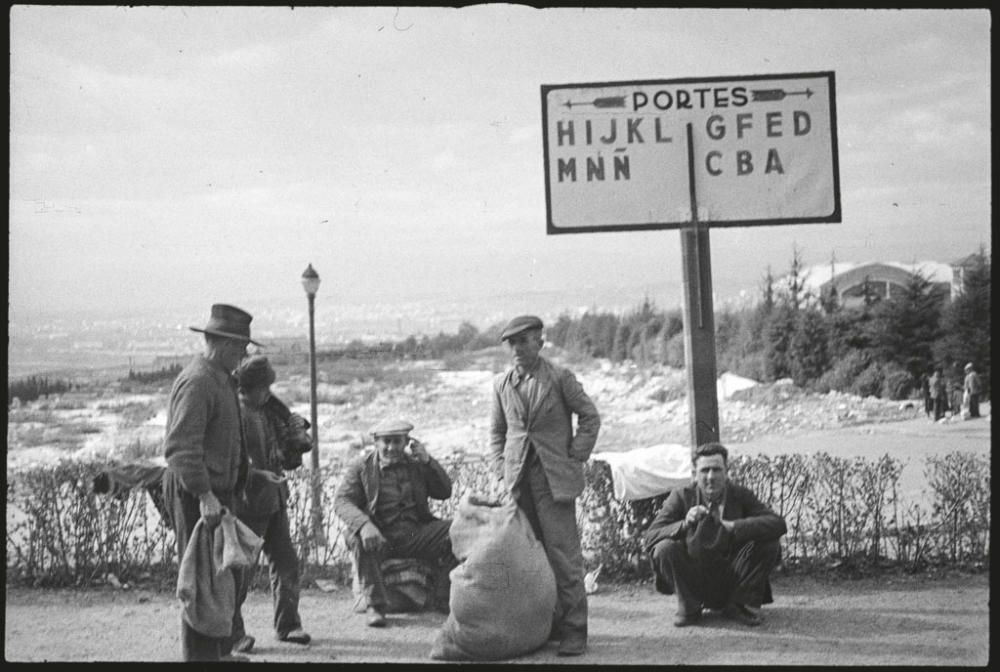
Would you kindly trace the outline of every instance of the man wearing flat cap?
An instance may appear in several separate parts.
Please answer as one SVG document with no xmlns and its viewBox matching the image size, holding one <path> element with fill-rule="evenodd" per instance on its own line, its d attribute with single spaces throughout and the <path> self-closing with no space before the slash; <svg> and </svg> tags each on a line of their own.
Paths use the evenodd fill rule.
<svg viewBox="0 0 1000 672">
<path fill-rule="evenodd" d="M 251 314 L 231 305 L 214 304 L 206 328 L 190 328 L 205 335 L 205 352 L 193 359 L 175 379 L 169 397 L 164 445 L 164 454 L 167 464 L 163 479 L 163 490 L 177 544 L 178 559 L 182 558 L 196 524 L 200 518 L 212 529 L 220 523 L 224 508 L 237 513 L 234 507 L 243 499 L 248 469 L 234 370 L 245 356 L 248 343 L 258 344 L 250 338 Z M 182 617 L 182 656 L 185 661 L 209 661 L 241 658 L 231 655 L 231 637 L 212 637 L 198 632 Z M 239 571 L 231 570 L 237 586 L 243 578 Z"/>
<path fill-rule="evenodd" d="M 600 418 L 595 406 L 572 372 L 541 357 L 543 323 L 537 316 L 526 315 L 512 319 L 502 331 L 501 340 L 508 344 L 514 366 L 495 377 L 493 383 L 489 451 L 495 476 L 502 480 L 507 491 L 531 522 L 533 530 L 543 545 L 556 578 L 558 598 L 550 638 L 559 641 L 558 654 L 564 656 L 582 655 L 585 651 L 587 639 L 587 603 L 584 585 L 584 566 L 580 538 L 576 520 L 576 499 L 584 489 L 584 465 L 594 448 L 600 427 Z M 576 415 L 575 434 L 572 418 Z"/>
<path fill-rule="evenodd" d="M 347 542 L 353 553 L 362 590 L 367 602 L 367 625 L 378 628 L 386 625 L 387 598 L 381 567 L 386 558 L 416 558 L 444 565 L 448 571 L 459 564 L 452 553 L 449 532 L 451 521 L 438 519 L 430 511 L 427 498 L 448 499 L 452 492 L 451 480 L 439 462 L 432 457 L 421 442 L 408 436 L 414 425 L 404 421 L 392 419 L 379 423 L 372 431 L 376 449 L 364 453 L 348 465 L 334 496 L 334 511 L 347 524 Z"/>
<path fill-rule="evenodd" d="M 266 356 L 256 355 L 244 360 L 236 370 L 244 431 L 250 465 L 246 502 L 238 517 L 264 540 L 263 550 L 268 559 L 274 611 L 274 626 L 278 640 L 299 644 L 308 644 L 312 638 L 303 630 L 299 610 L 299 560 L 291 538 L 287 508 L 288 490 L 283 471 L 301 466 L 303 453 L 311 449 L 311 441 L 307 431 L 309 424 L 304 418 L 290 411 L 282 401 L 271 393 L 270 387 L 277 375 Z M 246 633 L 241 611 L 249 586 L 250 573 L 246 572 L 246 580 L 238 587 L 236 613 L 233 625 L 233 650 L 248 654 L 253 648 L 256 639 Z"/>
</svg>

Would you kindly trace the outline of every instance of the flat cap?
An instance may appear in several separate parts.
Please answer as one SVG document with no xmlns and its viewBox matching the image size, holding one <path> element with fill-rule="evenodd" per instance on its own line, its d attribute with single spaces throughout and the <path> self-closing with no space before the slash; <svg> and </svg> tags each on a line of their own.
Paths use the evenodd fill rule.
<svg viewBox="0 0 1000 672">
<path fill-rule="evenodd" d="M 371 433 L 376 439 L 381 436 L 402 435 L 406 435 L 415 428 L 412 424 L 398 419 L 388 419 L 380 422 L 372 428 Z"/>
<path fill-rule="evenodd" d="M 524 315 L 513 318 L 504 328 L 501 335 L 501 341 L 504 341 L 514 336 L 529 330 L 543 328 L 543 323 L 541 319 L 536 316 L 530 315 Z"/>
</svg>

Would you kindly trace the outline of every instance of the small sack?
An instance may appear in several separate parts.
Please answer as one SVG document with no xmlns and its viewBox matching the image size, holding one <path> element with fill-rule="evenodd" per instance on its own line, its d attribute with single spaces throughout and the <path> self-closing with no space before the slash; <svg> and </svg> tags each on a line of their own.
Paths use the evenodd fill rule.
<svg viewBox="0 0 1000 672">
<path fill-rule="evenodd" d="M 718 563 L 724 561 L 728 555 L 731 544 L 731 535 L 713 513 L 704 517 L 697 523 L 693 529 L 689 529 L 686 536 L 687 549 L 690 556 L 696 560 L 706 563 Z"/>
</svg>

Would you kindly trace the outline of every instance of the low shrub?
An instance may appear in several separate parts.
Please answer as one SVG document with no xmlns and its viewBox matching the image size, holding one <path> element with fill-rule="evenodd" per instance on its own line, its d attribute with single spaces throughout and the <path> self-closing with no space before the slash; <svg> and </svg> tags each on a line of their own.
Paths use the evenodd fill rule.
<svg viewBox="0 0 1000 672">
<path fill-rule="evenodd" d="M 873 363 L 863 370 L 852 382 L 847 391 L 859 397 L 873 397 L 878 396 L 882 388 L 883 382 L 883 371 L 880 365 Z"/>
<path fill-rule="evenodd" d="M 911 398 L 912 394 L 918 385 L 912 374 L 903 369 L 895 367 L 887 367 L 883 373 L 883 377 L 879 396 L 884 399 L 893 400 L 903 400 Z"/>
<path fill-rule="evenodd" d="M 879 566 L 890 562 L 912 571 L 932 566 L 984 567 L 990 562 L 990 457 L 955 452 L 926 460 L 929 506 L 900 500 L 897 483 L 904 464 L 890 457 L 845 459 L 824 455 L 735 456 L 730 462 L 730 478 L 749 487 L 787 521 L 788 533 L 782 540 L 785 566 L 820 567 L 849 563 Z M 84 585 L 100 582 L 110 573 L 123 582 L 150 575 L 160 576 L 176 563 L 174 537 L 164 526 L 152 500 L 140 489 L 116 497 L 92 494 L 92 478 L 115 462 L 65 461 L 53 466 L 39 466 L 7 471 L 7 582 L 57 586 Z M 578 502 L 578 520 L 587 570 L 603 565 L 602 578 L 613 581 L 646 579 L 651 568 L 642 546 L 643 535 L 667 495 L 636 501 L 615 500 L 610 469 L 603 461 L 590 461 L 585 465 L 586 487 Z M 290 473 L 288 509 L 293 542 L 300 558 L 304 579 L 330 578 L 349 586 L 352 570 L 342 522 L 332 513 L 332 500 L 343 467 L 330 463 L 318 472 L 323 543 L 317 543 L 313 527 L 313 473 L 305 468 Z M 443 461 L 454 482 L 452 498 L 431 504 L 436 515 L 450 519 L 463 495 L 472 493 L 496 500 L 502 493 L 483 456 Z M 257 574 L 257 585 L 266 586 L 266 569 Z"/>
</svg>

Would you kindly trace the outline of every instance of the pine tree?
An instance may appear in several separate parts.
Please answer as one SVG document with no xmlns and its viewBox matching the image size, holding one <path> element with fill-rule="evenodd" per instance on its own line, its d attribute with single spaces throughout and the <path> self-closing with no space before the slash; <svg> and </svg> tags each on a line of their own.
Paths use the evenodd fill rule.
<svg viewBox="0 0 1000 672">
<path fill-rule="evenodd" d="M 982 247 L 975 258 L 972 266 L 966 269 L 963 287 L 944 312 L 941 322 L 942 336 L 933 350 L 938 362 L 955 362 L 963 366 L 967 362 L 972 362 L 979 373 L 987 396 L 989 388 L 989 373 L 991 365 L 991 258 Z"/>
</svg>

